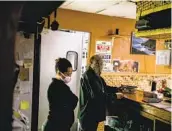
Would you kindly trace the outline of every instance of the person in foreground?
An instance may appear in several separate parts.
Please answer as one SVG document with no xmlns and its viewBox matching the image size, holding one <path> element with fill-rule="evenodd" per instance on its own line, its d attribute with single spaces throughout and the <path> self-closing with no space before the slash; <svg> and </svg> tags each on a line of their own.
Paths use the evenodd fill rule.
<svg viewBox="0 0 172 131">
<path fill-rule="evenodd" d="M 56 62 L 55 68 L 56 72 L 56 78 L 53 78 L 52 82 L 50 85 L 48 89 L 48 93 L 49 109 L 50 110 L 49 113 L 47 122 L 45 126 L 44 131 L 70 131 L 70 129 L 74 121 L 74 110 L 77 104 L 78 100 L 77 96 L 74 94 L 72 92 L 68 86 L 67 87 L 67 83 L 69 83 L 71 79 L 72 71 L 72 66 L 70 62 L 66 59 L 64 58 L 59 58 Z"/>
<path fill-rule="evenodd" d="M 103 62 L 100 56 L 99 55 L 95 55 L 91 57 L 89 66 L 88 70 L 84 73 L 81 79 L 81 83 L 79 100 L 79 104 L 78 117 L 80 125 L 80 131 L 96 131 L 98 126 L 98 123 L 104 121 L 106 116 L 106 108 L 107 100 L 112 98 L 115 99 L 120 99 L 124 96 L 123 95 L 122 93 L 117 93 L 117 88 L 107 86 L 103 78 L 100 76 L 102 71 L 103 63 Z M 108 88 L 115 88 L 116 92 L 116 94 L 112 94 L 108 93 Z"/>
</svg>

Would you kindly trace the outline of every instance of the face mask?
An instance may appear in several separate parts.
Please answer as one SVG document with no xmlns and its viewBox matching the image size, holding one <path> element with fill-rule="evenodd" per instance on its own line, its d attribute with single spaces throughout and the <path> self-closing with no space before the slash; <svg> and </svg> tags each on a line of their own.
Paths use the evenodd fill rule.
<svg viewBox="0 0 172 131">
<path fill-rule="evenodd" d="M 67 76 L 64 76 L 66 77 L 62 80 L 66 83 L 69 83 L 71 81 L 71 77 Z"/>
<path fill-rule="evenodd" d="M 62 79 L 64 78 L 60 78 L 66 83 L 69 83 L 71 81 L 71 77 L 67 76 L 65 76 L 62 72 L 61 74 L 66 78 Z"/>
</svg>

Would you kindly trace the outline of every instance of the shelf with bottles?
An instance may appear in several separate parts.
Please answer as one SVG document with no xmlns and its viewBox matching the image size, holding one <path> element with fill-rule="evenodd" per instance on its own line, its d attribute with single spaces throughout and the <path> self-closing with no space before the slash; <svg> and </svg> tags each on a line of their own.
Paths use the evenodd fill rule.
<svg viewBox="0 0 172 131">
<path fill-rule="evenodd" d="M 147 15 L 153 13 L 154 13 L 168 9 L 172 8 L 171 7 L 171 1 L 169 0 L 165 0 L 167 1 L 138 1 L 137 4 L 137 20 L 138 18 L 138 17 Z"/>
<path fill-rule="evenodd" d="M 135 30 L 135 36 L 138 37 L 144 37 L 154 39 L 162 39 L 166 40 L 167 39 L 171 39 L 171 31 L 172 29 L 170 28 L 165 28 L 163 29 L 159 29 L 151 30 L 143 31 L 139 31 Z"/>
</svg>

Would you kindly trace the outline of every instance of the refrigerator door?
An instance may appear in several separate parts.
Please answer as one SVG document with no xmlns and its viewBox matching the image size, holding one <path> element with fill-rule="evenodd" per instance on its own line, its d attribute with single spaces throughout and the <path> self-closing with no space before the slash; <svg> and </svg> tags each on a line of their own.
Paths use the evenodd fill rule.
<svg viewBox="0 0 172 131">
<path fill-rule="evenodd" d="M 44 30 L 42 34 L 41 45 L 41 54 L 40 73 L 40 87 L 39 106 L 39 123 L 38 128 L 41 129 L 41 127 L 47 118 L 48 113 L 49 109 L 49 105 L 47 99 L 47 91 L 48 87 L 51 82 L 53 77 L 55 77 L 55 59 L 59 58 L 60 57 L 66 58 L 68 52 L 68 56 L 71 61 L 75 66 L 74 67 L 74 71 L 72 75 L 72 80 L 69 84 L 70 88 L 71 88 L 72 92 L 78 96 L 79 92 L 79 84 L 81 71 L 82 51 L 82 33 L 70 32 L 58 31 Z M 71 52 L 76 52 L 73 56 Z M 76 115 L 77 111 L 75 111 Z"/>
</svg>

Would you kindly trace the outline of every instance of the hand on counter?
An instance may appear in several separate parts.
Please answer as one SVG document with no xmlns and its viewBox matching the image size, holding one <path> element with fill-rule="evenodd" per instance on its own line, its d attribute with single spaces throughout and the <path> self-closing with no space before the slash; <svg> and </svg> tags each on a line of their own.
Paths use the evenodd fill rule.
<svg viewBox="0 0 172 131">
<path fill-rule="evenodd" d="M 125 96 L 124 95 L 123 93 L 116 93 L 117 99 L 121 99 Z"/>
</svg>

